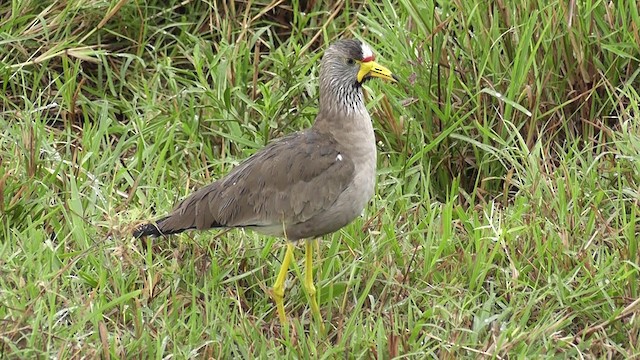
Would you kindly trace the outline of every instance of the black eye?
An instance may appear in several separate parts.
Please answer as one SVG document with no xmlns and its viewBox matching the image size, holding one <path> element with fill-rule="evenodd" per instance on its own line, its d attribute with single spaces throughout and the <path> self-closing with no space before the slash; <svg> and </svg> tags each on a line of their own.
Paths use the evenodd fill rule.
<svg viewBox="0 0 640 360">
<path fill-rule="evenodd" d="M 347 64 L 352 65 L 356 64 L 355 63 L 355 60 L 350 58 L 348 59 L 347 60 Z"/>
</svg>

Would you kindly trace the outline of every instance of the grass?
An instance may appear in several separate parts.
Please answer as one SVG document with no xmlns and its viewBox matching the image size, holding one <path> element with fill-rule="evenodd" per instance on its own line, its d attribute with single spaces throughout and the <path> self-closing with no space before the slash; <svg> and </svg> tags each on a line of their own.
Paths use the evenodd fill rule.
<svg viewBox="0 0 640 360">
<path fill-rule="evenodd" d="M 548 358 L 632 358 L 640 355 L 639 292 L 640 87 L 640 16 L 633 2 L 459 2 L 384 1 L 374 4 L 346 1 L 323 3 L 160 1 L 13 1 L 0 4 L 0 353 L 7 358 L 227 358 L 231 357 L 344 358 Z M 183 234 L 143 244 L 130 237 L 131 228 L 141 221 L 164 213 L 192 190 L 215 180 L 272 139 L 311 125 L 317 109 L 317 63 L 329 42 L 344 36 L 359 36 L 373 45 L 381 62 L 405 80 L 399 86 L 371 82 L 366 93 L 380 145 L 377 193 L 359 220 L 319 242 L 315 276 L 327 332 L 313 322 L 301 282 L 302 257 L 299 251 L 285 297 L 292 327 L 281 329 L 268 294 L 284 251 L 284 241 L 238 230 Z"/>
</svg>

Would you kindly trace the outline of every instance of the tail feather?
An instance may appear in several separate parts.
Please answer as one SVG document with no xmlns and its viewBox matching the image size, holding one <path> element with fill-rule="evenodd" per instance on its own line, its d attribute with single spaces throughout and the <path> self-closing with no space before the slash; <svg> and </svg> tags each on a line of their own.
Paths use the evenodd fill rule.
<svg viewBox="0 0 640 360">
<path fill-rule="evenodd" d="M 191 227 L 183 228 L 177 228 L 165 229 L 164 223 L 170 218 L 166 217 L 155 222 L 151 222 L 142 224 L 135 228 L 132 234 L 136 238 L 140 238 L 148 236 L 156 237 L 173 234 L 180 233 L 186 230 L 191 229 Z"/>
<path fill-rule="evenodd" d="M 143 224 L 139 226 L 133 231 L 133 235 L 137 238 L 148 236 L 152 236 L 156 237 L 160 236 L 180 233 L 190 229 L 198 229 L 203 230 L 216 227 L 225 227 L 226 225 L 221 223 L 217 216 L 212 213 L 210 202 L 213 200 L 207 196 L 211 194 L 210 186 L 202 188 L 178 204 L 173 211 L 164 217 L 156 221 Z M 216 214 L 220 211 L 215 211 Z"/>
</svg>

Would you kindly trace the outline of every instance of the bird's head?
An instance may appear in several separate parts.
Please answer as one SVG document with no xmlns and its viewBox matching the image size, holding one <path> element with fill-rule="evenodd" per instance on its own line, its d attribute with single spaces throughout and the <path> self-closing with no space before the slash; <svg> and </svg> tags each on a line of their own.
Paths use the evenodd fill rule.
<svg viewBox="0 0 640 360">
<path fill-rule="evenodd" d="M 334 43 L 327 49 L 322 60 L 321 75 L 321 82 L 323 78 L 341 85 L 348 84 L 359 86 L 367 80 L 373 77 L 376 77 L 395 82 L 399 81 L 397 77 L 391 73 L 391 71 L 375 62 L 375 56 L 370 48 L 366 43 L 353 39 L 344 39 Z"/>
<path fill-rule="evenodd" d="M 375 77 L 394 82 L 398 82 L 398 78 L 388 69 L 375 61 L 375 57 L 370 47 L 362 41 L 353 39 L 343 39 L 332 44 L 326 51 L 322 59 L 320 71 L 321 101 L 321 106 L 329 104 L 343 104 L 348 108 L 359 107 L 362 102 L 360 86 L 367 80 Z"/>
</svg>

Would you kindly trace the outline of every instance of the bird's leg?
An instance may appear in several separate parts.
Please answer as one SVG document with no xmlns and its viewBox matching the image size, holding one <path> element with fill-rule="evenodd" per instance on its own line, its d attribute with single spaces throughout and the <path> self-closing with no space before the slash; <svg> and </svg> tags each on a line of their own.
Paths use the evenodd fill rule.
<svg viewBox="0 0 640 360">
<path fill-rule="evenodd" d="M 323 322 L 322 318 L 316 298 L 316 288 L 314 284 L 313 277 L 313 240 L 307 240 L 305 246 L 306 255 L 305 264 L 305 275 L 304 286 L 310 299 L 310 303 L 313 315 L 319 322 L 323 328 Z"/>
<path fill-rule="evenodd" d="M 287 245 L 287 249 L 282 264 L 272 291 L 273 297 L 276 303 L 278 314 L 281 324 L 285 325 L 287 321 L 284 309 L 283 297 L 284 299 L 285 282 L 288 271 L 289 265 L 293 259 L 294 245 L 288 241 Z"/>
</svg>

